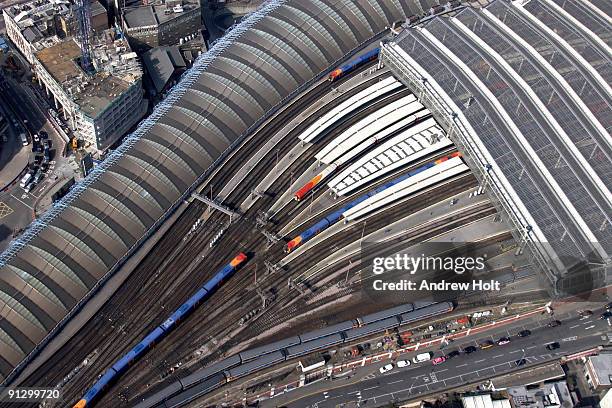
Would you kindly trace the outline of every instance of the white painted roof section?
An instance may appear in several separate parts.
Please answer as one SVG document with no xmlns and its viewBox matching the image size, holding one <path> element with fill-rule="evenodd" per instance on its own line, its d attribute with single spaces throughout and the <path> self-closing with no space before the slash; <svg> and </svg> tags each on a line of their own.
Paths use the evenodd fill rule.
<svg viewBox="0 0 612 408">
<path fill-rule="evenodd" d="M 380 97 L 401 87 L 403 85 L 393 77 L 388 77 L 358 93 L 351 97 L 323 115 L 303 132 L 298 138 L 304 142 L 309 143 L 315 142 L 321 134 L 350 113 L 355 111 L 361 107 Z"/>
<path fill-rule="evenodd" d="M 328 183 L 328 187 L 338 195 L 343 196 L 388 174 L 421 158 L 429 155 L 438 150 L 451 146 L 452 142 L 445 136 L 443 130 L 438 126 L 433 118 L 429 118 L 390 139 L 361 158 L 341 172 Z M 425 147 L 415 142 L 416 150 L 405 142 L 413 140 L 416 135 L 422 135 L 426 141 Z M 380 161 L 383 156 L 391 162 L 380 169 L 373 164 Z"/>
<path fill-rule="evenodd" d="M 359 147 L 361 151 L 382 138 L 387 137 L 396 131 L 418 119 L 417 112 L 423 110 L 423 105 L 419 103 L 414 95 L 409 95 L 387 105 L 354 124 L 343 132 L 326 146 L 315 156 L 317 160 L 327 164 L 334 162 L 346 154 L 352 149 L 364 142 L 369 138 L 376 138 L 366 145 Z M 341 162 L 347 162 L 346 158 Z"/>
</svg>

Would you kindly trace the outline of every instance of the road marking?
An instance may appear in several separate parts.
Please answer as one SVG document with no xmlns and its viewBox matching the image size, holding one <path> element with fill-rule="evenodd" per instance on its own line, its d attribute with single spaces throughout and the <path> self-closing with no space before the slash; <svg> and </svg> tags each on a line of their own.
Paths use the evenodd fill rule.
<svg viewBox="0 0 612 408">
<path fill-rule="evenodd" d="M 0 219 L 5 217 L 6 216 L 10 215 L 13 211 L 13 209 L 3 202 L 0 202 Z"/>
<path fill-rule="evenodd" d="M 366 391 L 372 389 L 378 388 L 378 386 L 372 386 L 374 387 L 364 388 L 363 391 Z"/>
<path fill-rule="evenodd" d="M 520 350 L 516 350 L 508 352 L 512 354 L 513 353 L 517 353 L 522 351 Z"/>
<path fill-rule="evenodd" d="M 481 360 L 474 361 L 474 363 L 480 363 L 485 361 L 485 359 L 481 359 Z"/>
<path fill-rule="evenodd" d="M 464 367 L 468 365 L 466 362 L 465 364 L 459 365 L 456 366 L 456 368 Z"/>
<path fill-rule="evenodd" d="M 574 336 L 570 337 L 562 339 L 563 343 L 564 342 L 574 341 L 577 340 L 577 336 Z M 576 325 L 575 327 L 577 327 Z"/>
<path fill-rule="evenodd" d="M 531 346 L 529 347 L 524 348 L 528 350 L 531 349 L 538 347 L 536 346 Z"/>
<path fill-rule="evenodd" d="M 497 355 L 491 358 L 498 358 L 503 357 L 503 353 L 502 355 Z"/>
<path fill-rule="evenodd" d="M 586 327 L 585 330 L 589 330 L 596 327 L 595 325 L 593 325 Z"/>
<path fill-rule="evenodd" d="M 402 380 L 398 380 L 396 381 L 390 382 L 388 383 L 389 385 L 399 383 L 404 381 Z"/>
<path fill-rule="evenodd" d="M 21 203 L 25 206 L 31 209 L 32 210 L 34 209 L 29 205 L 17 197 L 12 194 L 11 195 L 12 197 Z M 24 195 L 27 197 L 27 194 Z"/>
</svg>

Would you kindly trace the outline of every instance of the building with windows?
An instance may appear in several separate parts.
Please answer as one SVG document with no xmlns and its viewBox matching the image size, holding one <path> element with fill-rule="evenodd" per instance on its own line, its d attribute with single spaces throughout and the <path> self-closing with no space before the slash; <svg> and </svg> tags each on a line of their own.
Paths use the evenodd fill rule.
<svg viewBox="0 0 612 408">
<path fill-rule="evenodd" d="M 43 0 L 35 0 L 27 3 L 7 7 L 2 10 L 6 28 L 7 35 L 17 48 L 24 56 L 28 62 L 33 63 L 35 53 L 58 42 L 67 35 L 66 27 L 61 20 L 71 14 L 71 5 L 69 1 L 65 0 L 55 0 L 51 1 Z"/>
<path fill-rule="evenodd" d="M 77 43 L 72 39 L 67 39 L 36 53 L 33 66 L 39 83 L 54 100 L 56 107 L 62 109 L 64 119 L 79 138 L 83 140 L 86 146 L 99 155 L 119 139 L 145 115 L 147 106 L 142 87 L 142 69 L 135 54 L 130 50 L 126 40 L 115 39 L 111 42 L 101 41 L 94 43 L 93 56 L 95 71 L 93 75 L 86 74 L 79 65 L 80 49 Z"/>
<path fill-rule="evenodd" d="M 597 392 L 601 392 L 612 388 L 612 352 L 609 351 L 603 352 L 597 355 L 587 357 L 584 366 L 584 372 L 587 382 L 592 389 Z"/>
</svg>

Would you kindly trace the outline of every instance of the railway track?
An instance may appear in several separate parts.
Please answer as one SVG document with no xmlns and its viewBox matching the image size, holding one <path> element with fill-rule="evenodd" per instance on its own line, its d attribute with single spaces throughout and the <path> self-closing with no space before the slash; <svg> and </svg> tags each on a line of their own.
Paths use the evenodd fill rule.
<svg viewBox="0 0 612 408">
<path fill-rule="evenodd" d="M 75 380 L 66 388 L 69 396 L 71 389 L 76 396 L 107 366 L 111 356 L 118 355 L 144 332 L 154 326 L 153 322 L 173 307 L 178 305 L 189 292 L 191 285 L 181 285 L 187 288 L 182 292 L 168 293 L 168 288 L 173 281 L 178 288 L 181 279 L 176 279 L 176 271 L 180 271 L 204 248 L 213 234 L 204 232 L 190 237 L 188 244 L 181 247 L 185 250 L 178 254 L 176 236 L 183 237 L 203 211 L 203 205 L 194 202 L 179 219 L 170 233 L 159 242 L 123 286 L 105 305 L 97 316 L 93 319 L 51 359 L 27 379 L 25 383 L 54 386 L 66 374 L 81 362 L 94 347 L 104 358 L 102 363 L 97 361 L 81 370 L 80 379 Z M 249 148 L 232 157 L 225 165 L 235 169 L 255 149 L 262 145 L 295 110 L 299 110 L 311 103 L 328 90 L 329 85 L 324 82 L 313 90 L 294 107 L 279 115 L 279 119 L 257 132 L 260 137 L 253 138 L 256 142 L 249 144 Z M 223 183 L 232 174 L 231 170 L 219 173 L 211 182 Z M 191 281 L 203 281 L 214 267 L 189 278 Z M 206 225 L 221 225 L 221 216 L 213 214 Z M 158 301 L 139 304 L 133 301 L 139 297 L 145 299 L 155 299 Z M 101 342 L 100 339 L 112 339 L 118 337 L 122 340 Z M 215 258 L 221 263 L 225 260 L 215 254 Z M 148 323 L 136 325 L 136 321 Z"/>
<path fill-rule="evenodd" d="M 82 361 L 93 348 L 97 349 L 99 357 L 91 364 L 82 369 L 78 376 L 64 388 L 64 393 L 72 402 L 115 360 L 123 354 L 177 307 L 219 267 L 239 250 L 250 252 L 251 260 L 236 276 L 143 359 L 128 370 L 120 381 L 109 389 L 96 406 L 103 407 L 131 406 L 129 401 L 163 379 L 170 381 L 178 371 L 182 375 L 220 357 L 224 352 L 287 318 L 288 314 L 305 310 L 305 305 L 296 304 L 285 309 L 281 306 L 295 296 L 286 287 L 287 277 L 294 274 L 311 260 L 302 257 L 290 267 L 288 274 L 263 275 L 263 259 L 279 260 L 282 256 L 282 242 L 267 250 L 265 237 L 257 230 L 254 221 L 258 213 L 273 204 L 274 196 L 289 188 L 290 178 L 285 174 L 275 180 L 269 190 L 270 195 L 260 200 L 245 214 L 241 221 L 230 226 L 218 244 L 211 252 L 207 244 L 224 222 L 224 216 L 213 211 L 200 229 L 186 240 L 182 239 L 204 210 L 205 206 L 197 202 L 192 203 L 172 228 L 95 317 L 49 361 L 27 380 L 31 384 L 53 386 L 68 372 Z M 329 90 L 329 85 L 324 83 L 317 86 L 302 99 L 263 128 L 222 165 L 223 171 L 219 171 L 203 186 L 203 190 L 226 183 L 244 163 L 245 159 L 256 151 L 295 114 Z M 259 286 L 264 292 L 277 287 L 277 299 L 265 314 L 236 333 L 236 337 L 225 341 L 232 328 L 219 327 L 218 321 L 235 322 L 260 301 L 252 279 L 256 269 L 259 276 Z M 250 188 L 253 184 L 245 181 L 226 198 L 225 203 L 236 206 L 251 193 Z M 279 154 L 286 154 L 297 141 L 296 135 L 308 125 L 305 121 L 279 143 Z M 260 180 L 270 166 L 274 152 L 268 153 L 252 171 L 248 179 Z M 295 174 L 306 170 L 312 157 L 323 146 L 315 145 L 306 154 L 309 158 L 296 161 L 289 170 Z M 366 227 L 368 233 L 389 222 L 389 218 L 407 214 L 405 209 L 397 208 Z M 278 218 L 278 225 L 284 225 L 303 204 L 291 202 Z M 351 228 L 342 242 L 347 242 L 362 231 L 360 226 Z M 203 358 L 193 359 L 194 351 L 204 346 Z M 414 211 L 427 203 L 426 198 L 415 200 Z M 190 368 L 171 372 L 173 366 L 179 363 Z M 328 137 L 339 133 L 344 127 L 338 127 Z M 460 189 L 446 190 L 446 195 Z M 218 261 L 207 263 L 210 258 Z M 218 351 L 210 351 L 213 345 Z"/>
<path fill-rule="evenodd" d="M 295 292 L 291 292 L 286 289 L 286 278 L 295 274 L 290 271 L 288 273 L 280 275 L 275 279 L 267 280 L 266 279 L 264 289 L 268 289 L 274 287 L 279 288 L 276 301 L 271 308 L 266 309 L 266 313 L 240 333 L 232 335 L 232 340 L 223 345 L 217 344 L 218 349 L 217 352 L 210 355 L 208 361 L 212 361 L 221 356 L 226 351 L 245 340 L 247 340 L 274 326 L 279 322 L 286 321 L 289 316 L 306 311 L 306 307 L 310 308 L 314 305 L 306 305 L 305 302 L 301 302 L 300 306 L 292 306 L 288 309 L 283 308 L 284 304 L 295 297 Z M 173 347 L 184 349 L 184 344 L 177 344 L 182 336 L 182 334 L 177 334 L 177 340 L 169 338 L 167 344 L 172 344 Z M 232 329 L 230 328 L 225 330 L 221 330 L 213 335 L 216 338 L 223 338 Z M 354 235 L 361 232 L 361 228 L 357 228 L 352 235 L 347 235 L 343 242 L 349 242 L 355 238 Z M 443 193 L 449 196 L 455 193 L 455 189 L 444 188 Z M 199 332 L 201 328 L 205 329 L 207 322 L 203 320 L 202 327 L 190 327 L 190 329 Z M 234 317 L 224 316 L 225 321 L 236 321 L 239 314 L 235 314 Z M 380 224 L 384 226 L 388 222 L 387 213 L 384 219 L 380 216 Z M 400 209 L 396 209 L 394 214 L 398 216 L 406 214 Z M 430 195 L 421 200 L 425 203 L 435 197 Z M 241 299 L 252 299 L 254 296 L 242 296 Z M 345 294 L 349 294 L 353 290 L 344 290 Z M 293 268 L 296 274 L 301 268 Z M 276 255 L 282 256 L 282 251 Z M 316 304 L 322 304 L 324 300 Z M 266 342 L 271 340 L 266 338 Z M 159 352 L 163 355 L 163 350 Z M 198 348 L 193 346 L 191 349 Z M 458 187 L 461 184 L 456 183 Z"/>
</svg>

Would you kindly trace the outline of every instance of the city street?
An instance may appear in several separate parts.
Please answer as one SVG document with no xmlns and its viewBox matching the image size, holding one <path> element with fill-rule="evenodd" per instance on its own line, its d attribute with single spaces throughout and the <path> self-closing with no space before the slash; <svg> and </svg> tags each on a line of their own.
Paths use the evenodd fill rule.
<svg viewBox="0 0 612 408">
<path fill-rule="evenodd" d="M 5 249 L 11 239 L 27 227 L 34 218 L 45 210 L 51 201 L 46 195 L 55 185 L 72 177 L 78 169 L 76 163 L 70 158 L 61 157 L 65 146 L 65 141 L 61 138 L 47 118 L 48 103 L 33 84 L 19 82 L 8 74 L 0 74 L 0 83 L 2 111 L 9 117 L 16 118 L 22 126 L 27 127 L 30 135 L 44 130 L 49 134 L 52 148 L 52 159 L 42 181 L 28 193 L 16 183 L 7 187 L 5 191 L 0 193 L 0 217 L 2 224 L 0 230 L 0 250 Z M 3 183 L 2 187 L 9 184 L 14 178 L 23 174 L 23 170 L 31 158 L 32 140 L 29 136 L 29 146 L 22 146 L 19 135 L 10 125 L 8 133 L 10 137 L 3 147 L 0 179 Z"/>
<path fill-rule="evenodd" d="M 335 407 L 342 403 L 360 402 L 361 406 L 379 406 L 392 401 L 404 401 L 414 397 L 444 390 L 469 383 L 484 381 L 496 376 L 521 369 L 516 366 L 516 362 L 524 358 L 527 362 L 522 369 L 529 366 L 557 360 L 562 356 L 609 343 L 605 335 L 609 329 L 607 320 L 600 320 L 597 312 L 588 318 L 579 318 L 576 312 L 566 312 L 554 317 L 563 323 L 554 329 L 546 326 L 552 319 L 547 315 L 492 330 L 485 335 L 473 336 L 453 342 L 442 350 L 435 351 L 434 357 L 446 355 L 455 350 L 461 350 L 469 346 L 476 346 L 486 340 L 496 341 L 502 337 L 511 337 L 511 343 L 503 345 L 496 345 L 486 350 L 478 350 L 470 354 L 462 354 L 436 366 L 429 362 L 414 364 L 404 368 L 395 367 L 383 375 L 377 370 L 384 365 L 389 364 L 388 360 L 358 370 L 352 374 L 350 379 L 342 378 L 331 381 L 327 380 L 314 385 L 294 390 L 262 402 L 262 407 L 286 407 L 314 408 Z M 516 336 L 518 332 L 526 329 L 533 331 L 530 336 L 522 338 Z M 559 341 L 560 348 L 553 350 L 547 350 L 545 345 Z M 412 359 L 417 353 L 402 355 L 399 359 Z"/>
</svg>

